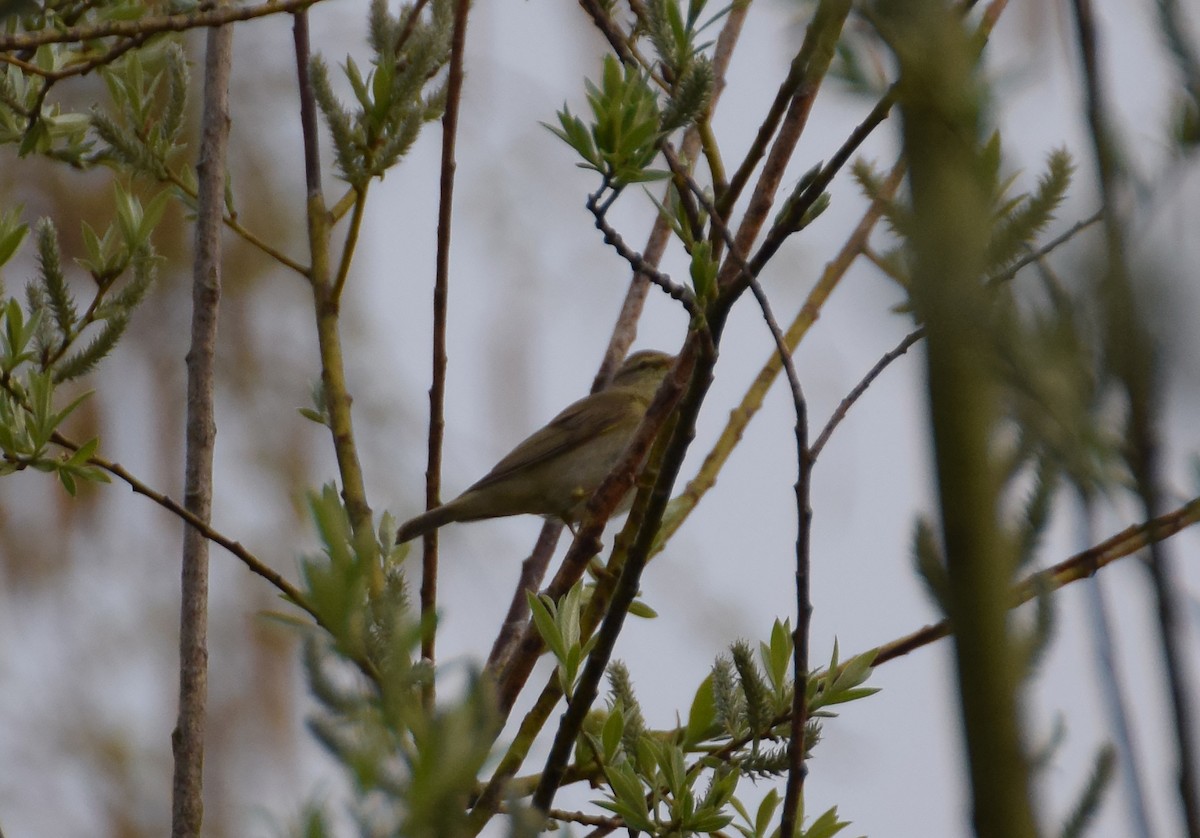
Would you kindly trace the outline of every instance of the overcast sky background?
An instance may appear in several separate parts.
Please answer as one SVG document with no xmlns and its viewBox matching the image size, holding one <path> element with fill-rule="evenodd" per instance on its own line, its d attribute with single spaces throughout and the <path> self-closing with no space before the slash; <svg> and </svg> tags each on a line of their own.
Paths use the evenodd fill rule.
<svg viewBox="0 0 1200 838">
<path fill-rule="evenodd" d="M 584 111 L 582 78 L 596 73 L 604 45 L 573 3 L 479 3 L 472 12 L 459 150 L 450 303 L 444 490 L 456 494 L 590 384 L 627 285 L 628 269 L 594 231 L 582 202 L 595 177 L 575 167 L 571 151 L 541 126 L 565 101 Z M 85 769 L 39 749 L 40 704 L 48 694 L 72 697 L 80 672 L 100 664 L 70 651 L 98 627 L 126 638 L 108 682 L 94 689 L 110 722 L 156 754 L 126 804 L 161 810 L 166 738 L 174 717 L 173 637 L 167 620 L 160 644 L 141 643 L 148 607 L 171 614 L 178 534 L 144 502 L 110 486 L 119 525 L 89 521 L 72 540 L 101 556 L 131 548 L 159 556 L 134 575 L 114 578 L 101 562 L 78 566 L 56 594 L 22 600 L 0 586 L 0 818 L 6 835 L 89 835 L 95 812 L 117 803 Z M 714 488 L 643 579 L 643 596 L 661 616 L 629 622 L 615 652 L 629 666 L 651 726 L 674 725 L 717 655 L 737 639 L 766 640 L 774 618 L 793 615 L 794 443 L 790 398 L 777 384 Z M 891 367 L 853 410 L 822 455 L 814 476 L 812 662 L 827 660 L 835 639 L 848 657 L 937 619 L 908 555 L 914 518 L 933 509 L 919 348 Z M 374 188 L 350 284 L 346 327 L 356 347 L 348 362 L 371 501 L 403 518 L 421 509 L 439 139 L 437 125 L 428 128 L 406 162 Z M 884 691 L 828 720 L 805 787 L 810 816 L 836 804 L 854 836 L 967 835 L 970 816 L 952 688 L 951 646 L 943 643 L 882 666 L 869 682 Z M 1200 203 L 1195 167 L 1168 168 L 1166 66 L 1149 9 L 1109 0 L 1098 5 L 1109 95 L 1140 173 L 1155 186 L 1155 200 L 1139 212 L 1138 255 L 1154 257 L 1174 290 L 1164 331 L 1181 331 L 1198 301 L 1188 268 L 1200 254 L 1193 226 Z M 1064 144 L 1075 154 L 1080 174 L 1050 236 L 1096 210 L 1068 6 L 1011 2 L 987 52 L 1008 171 L 1021 171 L 1016 189 L 1031 189 L 1049 151 Z M 309 534 L 290 535 L 299 490 L 334 476 L 326 435 L 291 412 L 236 412 L 220 403 L 216 523 L 286 571 Z M 1029 692 L 1027 706 L 1036 745 L 1063 719 L 1067 736 L 1037 783 L 1044 823 L 1061 822 L 1110 731 L 1099 706 L 1083 583 L 1058 594 L 1058 635 Z M 521 518 L 448 527 L 442 537 L 440 656 L 449 680 L 485 657 L 540 521 Z M 288 21 L 247 24 L 236 34 L 234 144 L 244 149 L 233 183 L 253 181 L 255 159 L 269 166 L 271 188 L 291 203 L 299 231 L 302 187 Z M 847 275 L 796 356 L 814 424 L 818 427 L 862 375 L 913 326 L 890 310 L 902 297 L 892 283 L 861 263 Z M 1173 758 L 1147 579 L 1128 559 L 1100 575 L 1111 609 L 1157 834 L 1178 835 Z M 760 0 L 751 12 L 715 123 L 727 160 L 740 159 L 798 44 L 805 21 L 797 4 Z M 330 764 L 298 728 L 308 707 L 298 700 L 289 726 L 300 744 L 267 762 L 243 755 L 220 771 L 221 800 L 248 835 L 272 835 L 271 818 L 294 814 L 298 794 L 335 789 Z M 257 337 L 265 351 L 301 361 L 264 385 L 283 405 L 302 406 L 316 369 L 303 284 L 279 272 L 257 287 Z M 847 176 L 840 177 L 828 212 L 786 246 L 762 277 L 780 320 L 789 320 L 865 205 Z M 732 318 L 684 477 L 691 477 L 750 380 L 774 347 L 748 297 Z M 1187 462 L 1197 446 L 1194 337 L 1169 347 L 1168 463 L 1174 500 L 1197 490 Z M 229 556 L 215 549 L 212 560 L 218 610 L 215 644 L 237 645 L 260 609 L 277 607 L 267 590 Z M 817 103 L 785 185 L 832 153 L 873 104 L 828 84 Z M 332 65 L 352 51 L 363 65 L 366 2 L 321 3 L 312 11 L 315 45 Z M 261 665 L 290 667 L 292 690 L 303 692 L 293 648 L 284 644 L 273 662 L 213 654 L 214 693 L 255 693 Z M 287 497 L 259 473 L 255 445 L 264 428 L 305 449 L 306 467 Z M 675 350 L 688 322 L 676 303 L 652 293 L 635 346 Z M 1187 531 L 1169 542 L 1188 613 L 1189 662 L 1197 642 L 1198 535 Z M 630 189 L 611 217 L 628 242 L 640 249 L 654 215 L 650 203 Z M 136 362 L 117 354 L 108 364 L 133 371 L 105 379 L 129 405 L 155 399 Z M 1079 549 L 1074 511 L 1064 502 L 1043 556 L 1048 565 Z M 138 465 L 143 426 L 133 417 L 104 436 L 112 458 Z M 1129 833 L 1119 784 L 1108 795 L 1094 837 L 1113 838 Z M 883 170 L 894 160 L 896 123 L 889 120 L 860 151 Z M 1131 507 L 1103 519 L 1104 536 L 1139 517 Z M 1064 271 L 1088 250 L 1086 239 L 1060 255 Z M 588 789 L 570 789 L 558 798 L 566 806 L 588 799 Z M 678 277 L 687 271 L 677 248 L 663 266 Z M 225 320 L 222 339 L 237 342 L 239 322 Z M 186 313 L 156 314 L 182 329 Z"/>
</svg>

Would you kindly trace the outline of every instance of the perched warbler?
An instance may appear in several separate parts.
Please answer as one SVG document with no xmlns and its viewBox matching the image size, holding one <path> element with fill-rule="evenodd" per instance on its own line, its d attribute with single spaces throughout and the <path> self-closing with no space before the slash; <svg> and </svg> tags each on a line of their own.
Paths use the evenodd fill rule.
<svg viewBox="0 0 1200 838">
<path fill-rule="evenodd" d="M 402 543 L 449 523 L 533 513 L 573 524 L 581 519 L 587 501 L 605 477 L 613 470 L 634 434 L 658 388 L 676 358 L 665 353 L 649 350 L 636 352 L 627 358 L 608 387 L 575 402 L 505 456 L 489 473 L 456 498 L 415 517 L 398 527 L 397 542 Z"/>
</svg>

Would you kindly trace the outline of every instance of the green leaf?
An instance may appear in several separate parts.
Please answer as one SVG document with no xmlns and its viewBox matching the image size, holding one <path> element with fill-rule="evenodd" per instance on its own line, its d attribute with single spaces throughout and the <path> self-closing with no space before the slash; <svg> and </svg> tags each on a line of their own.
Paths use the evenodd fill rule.
<svg viewBox="0 0 1200 838">
<path fill-rule="evenodd" d="M 769 646 L 763 646 L 760 651 L 768 675 L 777 693 L 781 694 L 787 685 L 793 650 L 793 644 L 790 627 L 790 621 L 781 621 L 776 619 L 773 625 Z"/>
<path fill-rule="evenodd" d="M 86 464 L 89 459 L 94 456 L 98 448 L 100 438 L 96 437 L 88 440 L 81 445 L 69 458 L 66 463 L 70 465 L 81 465 Z"/>
<path fill-rule="evenodd" d="M 329 422 L 329 417 L 313 408 L 297 408 L 298 413 L 302 416 L 319 425 L 328 426 Z"/>
<path fill-rule="evenodd" d="M 56 428 L 87 399 L 90 398 L 94 391 L 89 390 L 79 395 L 60 411 L 54 413 L 49 417 L 49 421 L 52 426 L 52 430 Z M 38 378 L 41 379 L 47 377 L 39 375 Z"/>
<path fill-rule="evenodd" d="M 754 822 L 755 836 L 765 836 L 769 834 L 770 825 L 775 813 L 782 801 L 777 790 L 773 788 L 764 796 L 758 808 Z"/>
<path fill-rule="evenodd" d="M 840 692 L 852 687 L 856 687 L 868 679 L 872 671 L 872 665 L 878 650 L 870 650 L 852 658 L 844 664 L 841 671 L 834 681 L 833 688 L 834 692 Z"/>
<path fill-rule="evenodd" d="M 605 764 L 611 764 L 616 758 L 624 730 L 624 714 L 620 705 L 616 705 L 610 711 L 601 732 L 601 742 Z"/>
<path fill-rule="evenodd" d="M 527 591 L 526 596 L 527 600 L 535 626 L 543 640 L 559 662 L 565 662 L 567 655 L 567 647 L 557 625 L 553 611 L 555 607 L 553 601 L 544 595 L 540 596 L 532 591 Z"/>
<path fill-rule="evenodd" d="M 685 745 L 694 745 L 708 738 L 718 729 L 712 683 L 712 676 L 708 675 L 701 683 L 697 689 L 690 707 L 684 740 Z"/>
<path fill-rule="evenodd" d="M 59 468 L 56 472 L 60 482 L 69 495 L 73 497 L 76 495 L 76 485 L 73 477 L 67 469 Z"/>
<path fill-rule="evenodd" d="M 642 785 L 629 762 L 623 762 L 615 766 L 610 766 L 607 773 L 610 788 L 613 794 L 613 802 L 599 801 L 598 805 L 615 812 L 623 818 L 630 829 L 657 835 L 657 827 L 650 817 Z"/>
<path fill-rule="evenodd" d="M 686 821 L 686 826 L 689 831 L 700 834 L 707 834 L 715 832 L 727 826 L 733 819 L 732 815 L 724 814 L 714 810 L 706 810 L 698 812 Z"/>
<path fill-rule="evenodd" d="M 170 203 L 172 196 L 168 190 L 162 190 L 149 202 L 144 211 L 143 217 L 138 229 L 138 243 L 144 243 L 148 241 L 152 232 L 161 220 L 166 208 Z"/>
<path fill-rule="evenodd" d="M 836 805 L 821 815 L 803 832 L 803 838 L 830 838 L 849 825 L 849 821 L 839 821 Z"/>
<path fill-rule="evenodd" d="M 629 615 L 645 619 L 654 619 L 658 617 L 658 612 L 642 600 L 638 599 L 633 601 L 630 605 L 628 611 Z"/>
<path fill-rule="evenodd" d="M 0 216 L 0 267 L 8 262 L 22 243 L 28 231 L 28 225 L 24 223 L 18 223 L 16 219 L 17 210 L 13 209 Z"/>
<path fill-rule="evenodd" d="M 677 798 L 681 797 L 688 788 L 687 773 L 682 748 L 672 743 L 662 742 L 658 755 L 658 763 L 661 775 L 672 795 Z"/>
<path fill-rule="evenodd" d="M 697 242 L 693 245 L 691 254 L 690 273 L 694 290 L 698 300 L 704 302 L 714 299 L 716 295 L 716 282 L 719 266 L 712 256 L 712 243 L 706 240 Z"/>
</svg>

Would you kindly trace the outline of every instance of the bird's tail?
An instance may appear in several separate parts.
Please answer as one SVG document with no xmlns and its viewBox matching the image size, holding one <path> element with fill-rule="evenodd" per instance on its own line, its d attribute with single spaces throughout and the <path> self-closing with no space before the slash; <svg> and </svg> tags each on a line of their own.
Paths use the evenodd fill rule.
<svg viewBox="0 0 1200 838">
<path fill-rule="evenodd" d="M 396 541 L 398 545 L 421 536 L 448 523 L 458 520 L 455 509 L 452 504 L 444 504 L 421 514 L 411 519 L 400 526 L 397 532 Z"/>
</svg>

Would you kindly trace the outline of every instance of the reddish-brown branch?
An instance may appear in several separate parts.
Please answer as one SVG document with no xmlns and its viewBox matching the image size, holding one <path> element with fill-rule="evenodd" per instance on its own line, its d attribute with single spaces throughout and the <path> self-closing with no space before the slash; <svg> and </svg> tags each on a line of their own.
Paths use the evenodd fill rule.
<svg viewBox="0 0 1200 838">
<path fill-rule="evenodd" d="M 457 0 L 447 83 L 447 99 L 442 121 L 443 125 L 435 277 L 433 300 L 432 383 L 429 393 L 430 409 L 426 479 L 426 508 L 431 509 L 440 504 L 441 463 L 445 424 L 444 405 L 447 358 L 446 338 L 454 182 L 456 167 L 455 153 L 464 71 L 465 36 L 470 5 L 469 0 Z M 437 606 L 438 531 L 434 529 L 424 534 L 420 599 L 422 625 L 421 654 L 431 665 L 435 659 L 435 618 Z M 432 710 L 434 701 L 434 679 L 427 679 L 423 687 L 423 698 L 428 709 Z"/>
</svg>

